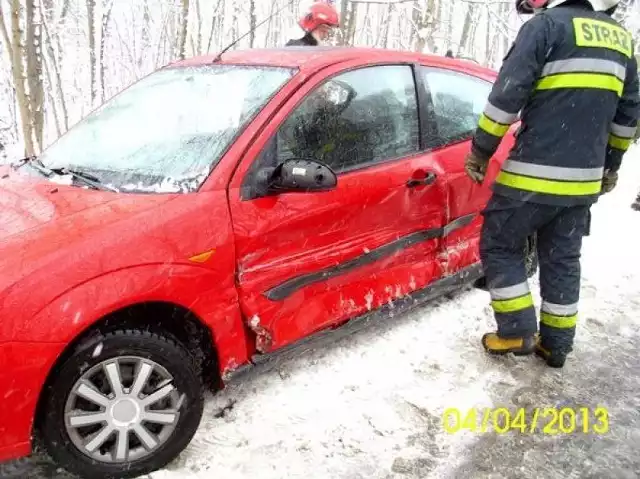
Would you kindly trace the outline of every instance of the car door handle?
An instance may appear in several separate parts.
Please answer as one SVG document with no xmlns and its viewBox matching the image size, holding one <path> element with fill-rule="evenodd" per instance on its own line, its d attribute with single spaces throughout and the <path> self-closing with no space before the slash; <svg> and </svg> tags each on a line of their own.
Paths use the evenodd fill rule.
<svg viewBox="0 0 640 479">
<path fill-rule="evenodd" d="M 407 187 L 411 188 L 415 187 L 420 186 L 430 185 L 434 183 L 437 177 L 438 176 L 434 173 L 429 172 L 427 176 L 421 179 L 412 178 L 406 182 Z"/>
</svg>

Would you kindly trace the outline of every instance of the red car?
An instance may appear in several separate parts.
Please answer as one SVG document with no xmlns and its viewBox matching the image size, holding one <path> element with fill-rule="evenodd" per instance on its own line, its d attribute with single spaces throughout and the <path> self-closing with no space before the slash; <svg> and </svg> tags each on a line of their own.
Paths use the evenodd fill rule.
<svg viewBox="0 0 640 479">
<path fill-rule="evenodd" d="M 39 157 L 22 160 L 0 173 L 0 461 L 30 454 L 33 444 L 42 444 L 59 465 L 84 477 L 134 477 L 164 466 L 187 446 L 202 419 L 204 386 L 222 387 L 232 372 L 316 332 L 335 327 L 349 320 L 409 307 L 481 278 L 478 243 L 482 219 L 479 212 L 491 195 L 487 185 L 494 178 L 513 141 L 514 125 L 498 152 L 483 187 L 470 182 L 462 165 L 496 73 L 466 61 L 385 50 L 346 48 L 289 48 L 231 52 L 219 57 L 196 58 L 168 66 L 137 82 L 80 122 Z"/>
</svg>

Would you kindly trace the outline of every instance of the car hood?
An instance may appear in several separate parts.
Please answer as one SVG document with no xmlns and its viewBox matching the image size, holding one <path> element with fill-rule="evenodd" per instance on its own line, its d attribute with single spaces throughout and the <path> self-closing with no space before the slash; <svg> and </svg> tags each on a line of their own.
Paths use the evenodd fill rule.
<svg viewBox="0 0 640 479">
<path fill-rule="evenodd" d="M 149 195 L 123 194 L 71 186 L 60 185 L 44 181 L 33 181 L 18 174 L 4 172 L 0 177 L 0 273 L 0 292 L 16 280 L 43 266 L 53 257 L 69 253 L 82 240 L 90 235 L 95 240 L 96 234 L 135 214 L 155 207 L 160 203 L 169 201 L 173 195 Z"/>
</svg>

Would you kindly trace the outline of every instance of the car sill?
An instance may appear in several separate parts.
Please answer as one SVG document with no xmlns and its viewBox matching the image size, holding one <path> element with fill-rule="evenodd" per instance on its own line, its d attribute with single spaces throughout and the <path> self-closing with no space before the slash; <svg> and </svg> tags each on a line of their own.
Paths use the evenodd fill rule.
<svg viewBox="0 0 640 479">
<path fill-rule="evenodd" d="M 264 373 L 264 369 L 269 369 L 275 367 L 283 361 L 303 354 L 307 351 L 327 347 L 339 340 L 358 332 L 390 315 L 406 314 L 424 305 L 432 300 L 460 289 L 462 286 L 471 284 L 484 275 L 481 263 L 476 263 L 451 275 L 435 281 L 423 289 L 417 291 L 410 295 L 385 304 L 379 308 L 351 319 L 339 326 L 323 330 L 277 350 L 263 354 L 256 354 L 251 357 L 251 362 L 225 374 L 222 380 L 226 383 L 241 377 L 256 366 L 260 367 L 260 374 Z"/>
</svg>

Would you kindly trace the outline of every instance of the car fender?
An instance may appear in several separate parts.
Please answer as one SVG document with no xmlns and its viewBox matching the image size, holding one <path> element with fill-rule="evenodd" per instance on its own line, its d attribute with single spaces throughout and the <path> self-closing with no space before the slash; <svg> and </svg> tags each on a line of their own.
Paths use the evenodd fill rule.
<svg viewBox="0 0 640 479">
<path fill-rule="evenodd" d="M 249 357 L 248 344 L 239 306 L 238 297 L 232 272 L 224 277 L 202 266 L 169 263 L 139 265 L 107 273 L 75 286 L 53 300 L 29 320 L 25 319 L 14 325 L 13 340 L 23 342 L 40 342 L 68 344 L 107 315 L 127 307 L 147 302 L 168 302 L 182 307 L 193 313 L 211 332 L 222 372 L 231 365 L 235 366 L 247 362 Z"/>
</svg>

